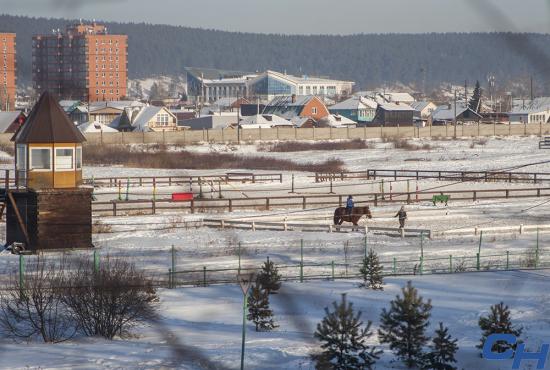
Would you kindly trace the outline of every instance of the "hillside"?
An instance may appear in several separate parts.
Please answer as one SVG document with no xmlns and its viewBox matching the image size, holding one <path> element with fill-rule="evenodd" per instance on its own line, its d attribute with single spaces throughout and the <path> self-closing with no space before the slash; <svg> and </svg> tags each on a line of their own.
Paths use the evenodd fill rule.
<svg viewBox="0 0 550 370">
<path fill-rule="evenodd" d="M 302 36 L 274 35 L 229 32 L 162 25 L 106 23 L 111 33 L 129 34 L 129 73 L 131 78 L 142 78 L 154 75 L 176 75 L 182 73 L 184 66 L 198 66 L 250 71 L 272 69 L 297 74 L 322 75 L 343 79 L 356 80 L 358 88 L 367 88 L 395 82 L 416 85 L 418 89 L 429 88 L 444 82 L 461 83 L 466 79 L 470 81 L 478 80 L 485 81 L 489 73 L 496 77 L 497 84 L 513 80 L 525 85 L 531 74 L 540 79 L 530 61 L 517 45 L 522 45 L 526 39 L 550 58 L 550 35 L 534 34 L 475 33 L 423 34 L 379 34 L 336 36 L 324 35 Z M 0 15 L 0 31 L 17 32 L 19 81 L 24 84 L 31 80 L 31 39 L 33 34 L 46 33 L 58 28 L 63 29 L 75 20 L 35 18 L 5 15 Z M 537 81 L 537 86 L 548 85 Z"/>
</svg>

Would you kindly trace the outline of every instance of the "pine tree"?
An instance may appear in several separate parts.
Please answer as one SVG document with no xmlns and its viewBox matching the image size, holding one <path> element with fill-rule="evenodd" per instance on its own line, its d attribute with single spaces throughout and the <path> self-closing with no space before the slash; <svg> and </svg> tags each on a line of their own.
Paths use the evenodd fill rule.
<svg viewBox="0 0 550 370">
<path fill-rule="evenodd" d="M 518 337 L 521 335 L 522 329 L 512 325 L 509 307 L 500 302 L 499 304 L 491 306 L 489 315 L 480 317 L 479 322 L 479 326 L 482 331 L 481 343 L 477 347 L 482 349 L 488 336 L 492 334 L 512 334 Z M 491 351 L 501 353 L 509 349 L 515 350 L 516 346 L 505 342 L 498 341 L 492 346 Z"/>
<path fill-rule="evenodd" d="M 281 277 L 279 273 L 277 268 L 272 261 L 271 262 L 268 256 L 266 261 L 262 267 L 262 270 L 258 273 L 257 280 L 262 287 L 270 294 L 276 294 L 279 289 L 280 289 L 281 285 L 280 281 Z"/>
<path fill-rule="evenodd" d="M 440 321 L 439 328 L 435 331 L 435 335 L 430 346 L 430 351 L 426 356 L 426 361 L 423 367 L 426 370 L 455 370 L 458 368 L 452 365 L 456 362 L 455 355 L 458 350 L 457 339 L 452 339 L 451 335 L 448 332 L 448 328 L 444 327 Z"/>
<path fill-rule="evenodd" d="M 428 326 L 431 309 L 431 300 L 424 302 L 422 297 L 418 295 L 418 291 L 413 286 L 409 280 L 406 287 L 402 288 L 402 293 L 403 297 L 396 296 L 395 300 L 391 301 L 391 306 L 389 310 L 383 309 L 381 316 L 381 323 L 379 331 L 379 338 L 382 343 L 388 343 L 392 351 L 409 367 L 421 366 L 423 362 L 423 348 L 429 339 L 424 332 Z"/>
<path fill-rule="evenodd" d="M 383 268 L 380 263 L 377 255 L 372 248 L 367 255 L 363 260 L 360 272 L 363 278 L 363 283 L 359 286 L 363 287 L 370 288 L 374 290 L 383 290 L 383 279 L 382 272 Z"/>
<path fill-rule="evenodd" d="M 248 301 L 248 306 L 249 314 L 247 315 L 247 319 L 254 322 L 256 331 L 269 331 L 277 327 L 273 319 L 273 313 L 269 306 L 269 295 L 267 291 L 262 288 L 260 284 L 256 283 L 250 289 Z"/>
<path fill-rule="evenodd" d="M 316 362 L 316 369 L 352 370 L 353 369 L 372 369 L 372 367 L 379 358 L 382 351 L 368 345 L 365 342 L 374 334 L 370 331 L 371 321 L 368 321 L 366 325 L 360 320 L 361 312 L 354 313 L 353 304 L 347 302 L 345 294 L 342 294 L 341 304 L 333 303 L 334 310 L 330 311 L 328 307 L 324 309 L 326 314 L 321 323 L 317 324 L 317 329 L 314 335 L 321 343 L 322 353 L 312 356 Z"/>
<path fill-rule="evenodd" d="M 143 98 L 143 91 L 142 86 L 140 81 L 137 81 L 135 85 L 135 93 L 138 98 L 141 99 Z"/>
<path fill-rule="evenodd" d="M 473 94 L 468 103 L 468 107 L 474 111 L 479 113 L 481 106 L 481 102 L 482 92 L 479 81 L 476 81 L 476 83 Z"/>
</svg>

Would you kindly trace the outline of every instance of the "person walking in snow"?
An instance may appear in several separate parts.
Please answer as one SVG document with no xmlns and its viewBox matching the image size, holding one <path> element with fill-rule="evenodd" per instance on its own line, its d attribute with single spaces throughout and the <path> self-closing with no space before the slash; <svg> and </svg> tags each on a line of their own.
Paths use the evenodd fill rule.
<svg viewBox="0 0 550 370">
<path fill-rule="evenodd" d="M 347 199 L 346 206 L 346 212 L 348 216 L 351 216 L 353 210 L 354 204 L 353 198 L 350 194 Z"/>
<path fill-rule="evenodd" d="M 404 207 L 403 205 L 394 217 L 398 217 L 399 219 L 400 228 L 404 228 L 405 226 L 405 221 L 407 218 L 407 214 Z"/>
</svg>

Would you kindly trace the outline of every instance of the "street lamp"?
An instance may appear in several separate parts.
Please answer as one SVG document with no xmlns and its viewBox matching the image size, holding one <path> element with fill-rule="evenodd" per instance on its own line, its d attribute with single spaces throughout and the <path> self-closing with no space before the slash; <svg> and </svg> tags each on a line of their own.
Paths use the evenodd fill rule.
<svg viewBox="0 0 550 370">
<path fill-rule="evenodd" d="M 243 318 L 242 335 L 241 358 L 240 369 L 243 370 L 244 368 L 245 339 L 246 329 L 246 315 L 248 296 L 248 292 L 251 286 L 253 280 L 254 274 L 250 273 L 245 275 L 238 274 L 237 277 L 240 286 L 243 293 Z"/>
</svg>

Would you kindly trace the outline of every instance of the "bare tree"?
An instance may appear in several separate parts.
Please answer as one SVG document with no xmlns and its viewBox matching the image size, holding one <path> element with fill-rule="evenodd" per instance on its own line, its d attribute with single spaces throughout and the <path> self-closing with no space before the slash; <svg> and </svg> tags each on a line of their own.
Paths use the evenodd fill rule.
<svg viewBox="0 0 550 370">
<path fill-rule="evenodd" d="M 0 295 L 0 327 L 10 336 L 22 339 L 30 339 L 36 336 L 41 337 L 44 342 L 54 343 L 64 341 L 73 337 L 76 331 L 76 325 L 63 302 L 64 293 L 62 288 L 65 262 L 57 263 L 50 263 L 40 257 L 26 267 L 27 272 L 21 282 L 18 277 L 12 279 L 3 294 Z"/>
<path fill-rule="evenodd" d="M 158 299 L 151 280 L 149 279 L 132 264 L 122 260 L 115 260 L 106 258 L 99 269 L 95 271 L 92 262 L 87 260 L 79 261 L 67 275 L 70 282 L 62 299 L 71 312 L 81 331 L 86 335 L 92 336 L 99 335 L 111 340 L 117 334 L 121 336 L 125 335 L 131 328 L 140 323 L 146 322 L 154 317 L 155 311 L 155 303 Z"/>
</svg>

